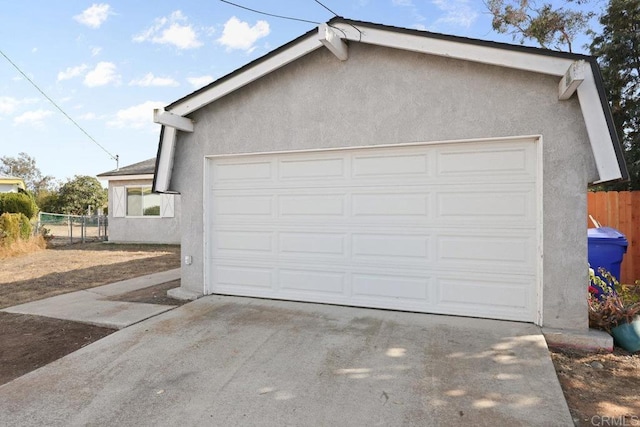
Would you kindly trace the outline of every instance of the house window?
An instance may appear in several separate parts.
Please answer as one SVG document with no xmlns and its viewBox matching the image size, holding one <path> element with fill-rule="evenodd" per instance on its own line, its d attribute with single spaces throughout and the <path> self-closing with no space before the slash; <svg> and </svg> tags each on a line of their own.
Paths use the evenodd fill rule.
<svg viewBox="0 0 640 427">
<path fill-rule="evenodd" d="M 161 196 L 158 194 L 152 193 L 150 186 L 140 186 L 138 187 L 127 187 L 127 216 L 160 216 L 160 212 Z"/>
</svg>

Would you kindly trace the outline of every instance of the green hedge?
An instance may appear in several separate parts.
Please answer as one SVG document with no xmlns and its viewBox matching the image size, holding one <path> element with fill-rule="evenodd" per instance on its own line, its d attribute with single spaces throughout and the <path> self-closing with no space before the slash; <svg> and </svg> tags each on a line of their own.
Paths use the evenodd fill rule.
<svg viewBox="0 0 640 427">
<path fill-rule="evenodd" d="M 37 212 L 37 207 L 33 199 L 28 194 L 20 193 L 0 193 L 0 215 L 6 213 L 20 213 L 24 215 L 28 218 L 32 218 Z"/>
<path fill-rule="evenodd" d="M 31 237 L 32 227 L 28 219 L 23 213 L 3 213 L 0 217 L 0 244 L 7 245 L 12 243 L 19 239 L 27 240 Z"/>
</svg>

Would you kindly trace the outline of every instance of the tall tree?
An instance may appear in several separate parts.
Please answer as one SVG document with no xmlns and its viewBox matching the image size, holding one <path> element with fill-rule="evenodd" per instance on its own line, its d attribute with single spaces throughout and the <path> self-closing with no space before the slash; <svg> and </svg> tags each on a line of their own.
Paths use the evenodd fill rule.
<svg viewBox="0 0 640 427">
<path fill-rule="evenodd" d="M 550 3 L 543 3 L 539 5 L 533 0 L 487 0 L 485 5 L 493 16 L 492 21 L 492 28 L 499 33 L 511 34 L 515 40 L 523 43 L 527 40 L 532 40 L 538 43 L 543 48 L 572 51 L 574 40 L 577 34 L 584 33 L 588 28 L 589 20 L 594 16 L 594 12 L 575 10 L 568 7 L 570 3 L 579 4 L 586 3 L 590 0 L 564 0 L 562 7 L 556 7 Z"/>
<path fill-rule="evenodd" d="M 630 182 L 618 184 L 608 188 L 638 190 L 640 186 L 640 0 L 610 0 L 605 14 L 601 16 L 602 33 L 595 36 L 590 47 L 591 53 L 598 57 L 603 76 L 604 83 L 610 101 L 614 121 L 618 134 L 622 141 L 625 151 L 625 155 L 630 176 Z"/>
<path fill-rule="evenodd" d="M 20 152 L 17 157 L 13 157 L 5 156 L 0 159 L 0 173 L 6 175 L 18 177 L 23 179 L 28 190 L 32 192 L 36 198 L 41 191 L 46 190 L 51 190 L 54 185 L 54 178 L 51 176 L 43 175 L 37 166 L 34 158 L 23 152 Z"/>
<path fill-rule="evenodd" d="M 77 215 L 83 215 L 87 214 L 89 210 L 94 211 L 99 208 L 105 206 L 107 202 L 107 190 L 103 188 L 98 180 L 94 177 L 77 175 L 72 179 L 70 179 L 60 187 L 57 199 L 57 211 L 60 213 L 65 213 Z"/>
</svg>

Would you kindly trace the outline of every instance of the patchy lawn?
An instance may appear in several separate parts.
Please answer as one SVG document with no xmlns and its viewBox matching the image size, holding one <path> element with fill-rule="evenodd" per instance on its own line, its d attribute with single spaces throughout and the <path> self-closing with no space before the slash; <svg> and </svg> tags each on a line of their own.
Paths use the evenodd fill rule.
<svg viewBox="0 0 640 427">
<path fill-rule="evenodd" d="M 64 293 L 90 288 L 152 273 L 178 268 L 180 264 L 179 246 L 171 245 L 119 245 L 96 242 L 58 247 L 22 256 L 0 260 L 0 308 L 3 308 Z"/>
</svg>

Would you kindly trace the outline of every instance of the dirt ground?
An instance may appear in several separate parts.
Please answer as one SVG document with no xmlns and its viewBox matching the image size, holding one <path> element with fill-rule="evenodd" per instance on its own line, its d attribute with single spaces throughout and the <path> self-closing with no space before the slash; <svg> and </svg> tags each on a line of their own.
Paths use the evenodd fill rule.
<svg viewBox="0 0 640 427">
<path fill-rule="evenodd" d="M 151 245 L 114 245 L 97 242 L 53 248 L 18 257 L 0 260 L 0 308 L 11 306 L 55 295 L 92 287 L 179 267 L 179 246 Z M 60 358 L 116 331 L 116 330 L 74 322 L 37 316 L 4 313 L 0 313 L 0 385 Z M 179 305 L 185 302 L 166 297 L 166 290 L 180 286 L 179 280 L 118 296 L 116 300 L 171 305 Z"/>
<path fill-rule="evenodd" d="M 56 248 L 20 257 L 0 261 L 0 307 L 5 307 L 54 295 L 93 287 L 159 271 L 176 268 L 180 266 L 179 246 L 117 245 L 98 243 L 89 243 Z M 551 354 L 562 388 L 577 426 L 611 425 L 640 426 L 640 354 L 632 355 L 618 349 L 612 354 L 593 354 L 570 350 L 551 349 Z M 116 331 L 79 323 L 41 317 L 0 313 L 0 385 L 57 359 Z M 166 297 L 166 290 L 179 286 L 179 280 L 118 296 L 115 300 L 173 305 L 185 303 Z"/>
<path fill-rule="evenodd" d="M 559 349 L 551 349 L 551 355 L 556 371 L 576 425 L 582 427 L 615 425 L 632 427 L 640 425 L 640 354 L 633 355 L 617 347 L 613 353 L 588 353 L 575 350 Z"/>
</svg>

